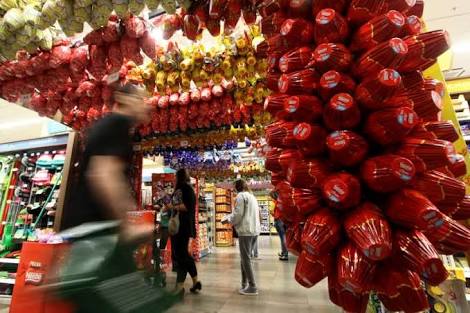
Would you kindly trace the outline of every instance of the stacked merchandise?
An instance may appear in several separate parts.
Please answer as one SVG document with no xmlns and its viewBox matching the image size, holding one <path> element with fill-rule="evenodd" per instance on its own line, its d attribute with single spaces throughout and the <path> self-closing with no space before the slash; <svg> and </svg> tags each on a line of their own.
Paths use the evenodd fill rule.
<svg viewBox="0 0 470 313">
<path fill-rule="evenodd" d="M 205 199 L 202 195 L 199 195 L 198 200 L 198 219 L 199 227 L 198 232 L 199 254 L 200 257 L 203 257 L 209 254 L 210 250 L 210 240 L 209 236 L 210 222 L 210 213 L 207 207 Z M 202 190 L 201 188 L 198 190 Z"/>
<path fill-rule="evenodd" d="M 259 191 L 254 191 L 254 194 L 258 202 L 259 207 L 260 211 L 261 233 L 262 234 L 271 234 L 271 224 L 272 224 L 269 207 L 270 207 L 270 201 L 271 203 L 269 196 L 266 191 L 267 190 L 263 190 Z"/>
<path fill-rule="evenodd" d="M 54 151 L 36 150 L 28 153 L 0 156 L 1 163 L 0 174 L 0 190 L 1 194 L 0 215 L 1 220 L 0 233 L 1 238 L 0 245 L 0 294 L 8 298 L 11 296 L 15 282 L 19 256 L 22 243 L 26 241 L 48 241 L 53 233 L 54 224 L 65 157 L 65 151 Z"/>
<path fill-rule="evenodd" d="M 225 215 L 232 213 L 232 194 L 231 190 L 227 189 L 219 188 L 215 188 L 215 201 L 216 223 L 216 246 L 231 246 L 234 244 L 233 233 L 233 227 L 228 224 L 223 224 L 222 221 Z"/>
<path fill-rule="evenodd" d="M 39 153 L 25 154 L 16 161 L 15 169 L 10 179 L 9 188 L 10 192 L 5 198 L 1 206 L 2 219 L 5 223 L 1 230 L 3 238 L 2 241 L 3 249 L 10 249 L 16 241 L 20 243 L 25 240 L 37 240 L 37 234 L 33 231 L 36 229 L 49 229 L 53 227 L 55 218 L 56 208 L 62 177 L 62 170 L 65 158 L 65 151 L 54 151 L 52 152 L 44 151 Z"/>
<path fill-rule="evenodd" d="M 32 54 L 36 52 L 39 48 L 45 51 L 52 49 L 52 40 L 63 33 L 68 36 L 84 32 L 84 22 L 96 30 L 106 25 L 109 17 L 113 12 L 121 18 L 125 18 L 129 15 L 141 15 L 146 7 L 150 11 L 156 10 L 161 3 L 161 8 L 169 14 L 157 21 L 164 28 L 163 37 L 168 40 L 177 30 L 182 30 L 187 37 L 193 40 L 198 38 L 203 29 L 207 29 L 214 37 L 221 33 L 221 22 L 224 21 L 224 30 L 226 34 L 232 33 L 242 15 L 244 20 L 248 24 L 254 24 L 256 20 L 256 9 L 254 1 L 245 0 L 212 1 L 166 0 L 162 1 L 158 0 L 1 0 L 0 5 L 0 56 L 7 59 L 14 59 L 18 50 L 22 49 Z M 179 5 L 182 10 L 176 10 Z"/>
<path fill-rule="evenodd" d="M 215 207 L 214 200 L 215 192 L 215 188 L 214 184 L 205 182 L 204 189 L 203 188 L 204 194 L 204 200 L 207 212 L 207 224 L 209 243 L 209 248 L 212 249 L 215 245 L 215 234 L 216 230 L 215 225 Z"/>
<path fill-rule="evenodd" d="M 106 25 L 87 34 L 83 39 L 71 38 L 55 41 L 51 51 L 39 51 L 30 54 L 23 51 L 17 54 L 17 60 L 5 62 L 0 65 L 0 94 L 9 101 L 24 105 L 43 115 L 55 117 L 59 111 L 62 122 L 78 130 L 82 129 L 109 112 L 112 106 L 112 89 L 107 84 L 117 79 L 145 83 L 153 95 L 147 101 L 153 107 L 151 123 L 138 128 L 142 137 L 203 129 L 207 130 L 234 125 L 240 127 L 247 125 L 259 127 L 269 122 L 269 114 L 263 113 L 262 104 L 268 92 L 263 76 L 268 66 L 266 59 L 255 57 L 253 41 L 261 35 L 254 26 L 244 34 L 222 39 L 216 51 L 205 51 L 200 45 L 181 50 L 171 42 L 166 50 L 158 47 L 152 34 L 153 27 L 150 22 L 132 15 L 123 19 L 113 14 Z M 153 60 L 145 66 L 137 67 L 144 62 L 144 55 Z"/>
<path fill-rule="evenodd" d="M 269 91 L 263 79 L 268 66 L 266 58 L 257 58 L 254 51 L 253 42 L 260 35 L 257 28 L 250 28 L 245 34 L 231 37 L 226 37 L 214 48 L 208 51 L 202 46 L 196 44 L 185 49 L 180 49 L 175 45 L 170 45 L 164 54 L 158 54 L 154 61 L 128 72 L 127 78 L 132 81 L 143 82 L 152 94 L 147 102 L 154 108 L 151 123 L 141 128 L 141 135 L 148 136 L 155 134 L 164 134 L 187 131 L 216 129 L 226 126 L 263 125 L 269 122 L 269 115 L 263 112 L 262 104 Z"/>
<path fill-rule="evenodd" d="M 310 287 L 327 277 L 331 301 L 349 312 L 365 312 L 370 292 L 376 293 L 387 309 L 394 311 L 419 312 L 430 308 L 422 282 L 435 286 L 446 280 L 448 273 L 439 255 L 470 249 L 470 231 L 456 220 L 470 218 L 470 202 L 465 193 L 465 185 L 458 178 L 466 174 L 466 163 L 451 144 L 459 137 L 451 122 L 440 121 L 442 83 L 423 77 L 422 71 L 436 62 L 436 58 L 449 48 L 448 34 L 444 31 L 420 32 L 423 1 L 379 0 L 270 1 L 263 1 L 263 31 L 268 39 L 258 47 L 269 56 L 271 67 L 268 77 L 273 93 L 265 102 L 265 108 L 277 118 L 266 130 L 267 143 L 272 147 L 267 156 L 266 168 L 272 172 L 273 182 L 279 192 L 282 218 L 288 225 L 287 241 L 290 250 L 299 256 L 294 278 L 303 286 Z"/>
<path fill-rule="evenodd" d="M 213 130 L 202 132 L 191 132 L 184 134 L 180 133 L 176 134 L 159 135 L 157 139 L 144 140 L 141 144 L 141 149 L 146 153 L 151 154 L 155 154 L 155 150 L 159 151 L 160 147 L 173 150 L 183 149 L 206 150 L 224 146 L 236 142 L 240 142 L 247 138 L 259 138 L 264 132 L 262 125 L 255 125 L 252 127 L 245 125 L 245 127 L 237 127 L 232 126 L 228 129 L 222 128 L 217 130 Z"/>
<path fill-rule="evenodd" d="M 115 16 L 111 16 L 107 26 L 94 31 L 85 36 L 83 40 L 70 38 L 65 40 L 56 41 L 51 52 L 39 51 L 35 54 L 19 53 L 16 61 L 3 62 L 0 67 L 1 95 L 10 102 L 18 102 L 42 114 L 53 118 L 58 110 L 62 113 L 63 122 L 77 129 L 81 129 L 89 123 L 110 111 L 112 91 L 107 85 L 107 75 L 121 70 L 120 75 L 125 77 L 127 69 L 126 65 L 130 62 L 143 63 L 143 56 L 140 49 L 147 51 L 146 47 L 153 45 L 147 42 L 143 42 L 145 27 L 143 20 L 132 16 L 124 20 L 120 20 Z"/>
</svg>

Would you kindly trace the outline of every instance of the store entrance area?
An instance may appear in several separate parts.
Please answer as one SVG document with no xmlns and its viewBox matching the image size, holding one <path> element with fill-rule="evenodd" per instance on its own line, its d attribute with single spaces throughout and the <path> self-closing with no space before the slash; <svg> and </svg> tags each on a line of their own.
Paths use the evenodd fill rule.
<svg viewBox="0 0 470 313">
<path fill-rule="evenodd" d="M 305 313 L 309 312 L 322 313 L 336 313 L 340 310 L 329 302 L 327 284 L 326 279 L 310 289 L 303 288 L 293 279 L 295 270 L 296 258 L 291 256 L 288 262 L 278 261 L 278 255 L 280 248 L 279 238 L 275 236 L 260 236 L 259 243 L 259 260 L 253 260 L 255 273 L 259 287 L 259 295 L 255 297 L 245 297 L 238 294 L 238 290 L 240 283 L 240 263 L 238 246 L 228 247 L 216 247 L 214 252 L 202 259 L 197 265 L 200 278 L 203 284 L 203 291 L 197 295 L 186 293 L 184 300 L 170 309 L 167 313 L 187 313 L 191 312 L 206 313 L 247 313 L 251 312 L 264 313 Z M 175 278 L 175 274 L 169 274 L 168 283 L 171 288 Z M 191 286 L 188 279 L 186 290 Z"/>
</svg>

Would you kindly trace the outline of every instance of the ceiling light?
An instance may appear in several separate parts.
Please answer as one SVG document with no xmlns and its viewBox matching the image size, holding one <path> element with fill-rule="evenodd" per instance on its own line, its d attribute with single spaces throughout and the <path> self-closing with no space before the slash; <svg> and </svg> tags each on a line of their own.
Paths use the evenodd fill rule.
<svg viewBox="0 0 470 313">
<path fill-rule="evenodd" d="M 460 41 L 462 42 L 458 42 L 452 45 L 451 49 L 454 53 L 458 54 L 469 53 L 470 51 L 470 41 Z"/>
</svg>

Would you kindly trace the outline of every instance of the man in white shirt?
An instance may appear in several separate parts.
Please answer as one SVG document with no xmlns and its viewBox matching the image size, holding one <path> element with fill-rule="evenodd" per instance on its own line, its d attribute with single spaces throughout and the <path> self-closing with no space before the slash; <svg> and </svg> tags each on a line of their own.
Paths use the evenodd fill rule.
<svg viewBox="0 0 470 313">
<path fill-rule="evenodd" d="M 252 263 L 250 257 L 253 250 L 253 245 L 261 232 L 260 217 L 258 202 L 254 195 L 250 191 L 247 184 L 244 180 L 237 180 L 235 183 L 235 189 L 238 193 L 236 199 L 235 207 L 232 214 L 227 216 L 227 221 L 233 224 L 239 236 L 239 244 L 241 261 L 242 285 L 239 293 L 243 295 L 258 295 L 258 291 L 254 276 Z"/>
</svg>

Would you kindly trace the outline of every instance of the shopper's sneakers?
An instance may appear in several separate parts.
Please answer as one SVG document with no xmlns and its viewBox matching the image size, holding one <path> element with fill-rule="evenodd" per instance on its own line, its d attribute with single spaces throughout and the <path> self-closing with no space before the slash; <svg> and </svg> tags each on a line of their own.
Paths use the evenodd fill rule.
<svg viewBox="0 0 470 313">
<path fill-rule="evenodd" d="M 193 287 L 190 288 L 190 292 L 193 293 L 197 293 L 201 291 L 202 290 L 202 286 L 201 282 L 197 282 L 194 286 L 193 284 Z"/>
<path fill-rule="evenodd" d="M 282 261 L 288 261 L 288 255 L 280 255 L 279 260 Z"/>
<path fill-rule="evenodd" d="M 239 294 L 247 296 L 254 296 L 258 295 L 258 289 L 255 287 L 246 287 L 248 288 L 241 289 L 239 290 Z"/>
</svg>

